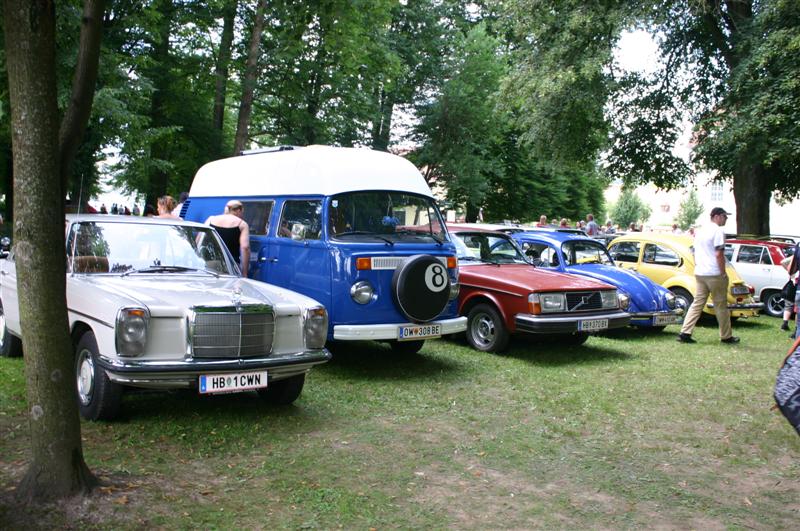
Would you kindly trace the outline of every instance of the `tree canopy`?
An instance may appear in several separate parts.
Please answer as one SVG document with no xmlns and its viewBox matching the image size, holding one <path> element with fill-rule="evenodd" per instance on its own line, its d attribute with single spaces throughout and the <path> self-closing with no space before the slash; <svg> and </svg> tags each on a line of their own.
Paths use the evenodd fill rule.
<svg viewBox="0 0 800 531">
<path fill-rule="evenodd" d="M 514 67 L 506 85 L 506 99 L 513 104 L 526 100 L 526 111 L 518 116 L 525 140 L 548 159 L 567 164 L 580 160 L 603 160 L 608 174 L 630 184 L 652 183 L 662 188 L 674 188 L 689 183 L 697 169 L 710 170 L 716 179 L 730 181 L 736 197 L 738 228 L 753 233 L 769 233 L 769 201 L 772 193 L 785 200 L 799 194 L 797 117 L 800 93 L 797 89 L 799 17 L 796 2 L 789 0 L 658 0 L 609 1 L 591 5 L 575 0 L 508 1 L 506 14 L 520 44 Z M 614 61 L 613 50 L 623 30 L 646 28 L 658 41 L 661 56 L 651 72 L 624 72 Z M 695 125 L 693 166 L 674 154 L 673 149 L 686 120 Z"/>
<path fill-rule="evenodd" d="M 96 193 L 101 171 L 119 187 L 153 202 L 158 195 L 186 191 L 197 168 L 209 160 L 233 155 L 241 147 L 318 143 L 408 151 L 432 182 L 447 186 L 448 199 L 475 215 L 480 209 L 491 218 L 537 219 L 539 215 L 574 217 L 603 213 L 602 190 L 612 178 L 670 188 L 690 183 L 699 168 L 733 184 L 741 230 L 767 232 L 770 193 L 785 201 L 800 194 L 798 126 L 798 11 L 793 0 L 612 0 L 591 4 L 574 0 L 515 0 L 477 3 L 460 0 L 325 0 L 314 3 L 248 0 L 109 0 L 102 21 L 103 34 L 93 111 L 67 178 L 66 194 L 84 199 Z M 62 113 L 66 109 L 79 45 L 76 32 L 65 31 L 80 25 L 82 1 L 70 0 L 56 5 L 58 103 Z M 645 72 L 626 72 L 615 61 L 614 50 L 622 32 L 644 28 L 659 42 L 660 59 Z M 9 114 L 0 114 L 1 187 L 10 203 L 11 185 Z M 672 150 L 687 122 L 694 126 L 693 159 L 687 163 Z M 0 101 L 8 106 L 8 93 L 0 90 Z M 112 166 L 96 165 L 111 154 Z"/>
</svg>

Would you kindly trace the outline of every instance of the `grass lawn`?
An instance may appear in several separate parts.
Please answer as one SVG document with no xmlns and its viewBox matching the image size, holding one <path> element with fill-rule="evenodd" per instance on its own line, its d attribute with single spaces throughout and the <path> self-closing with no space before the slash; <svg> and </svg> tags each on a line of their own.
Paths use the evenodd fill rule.
<svg viewBox="0 0 800 531">
<path fill-rule="evenodd" d="M 517 339 L 502 357 L 473 351 L 461 340 L 430 341 L 419 355 L 402 357 L 377 344 L 356 345 L 336 354 L 333 361 L 312 371 L 302 397 L 289 408 L 262 405 L 255 394 L 201 397 L 190 392 L 126 394 L 121 420 L 113 423 L 83 423 L 84 455 L 91 469 L 107 483 L 95 495 L 46 508 L 15 507 L 12 492 L 26 467 L 27 423 L 25 418 L 23 361 L 0 358 L 0 528 L 348 528 L 679 528 L 683 529 L 796 528 L 800 519 L 800 438 L 781 415 L 770 409 L 776 371 L 791 342 L 775 318 L 762 317 L 734 325 L 743 342 L 735 346 L 719 344 L 715 321 L 697 328 L 695 345 L 677 344 L 675 325 L 660 333 L 644 333 L 631 329 L 590 340 L 577 349 L 535 339 Z"/>
</svg>

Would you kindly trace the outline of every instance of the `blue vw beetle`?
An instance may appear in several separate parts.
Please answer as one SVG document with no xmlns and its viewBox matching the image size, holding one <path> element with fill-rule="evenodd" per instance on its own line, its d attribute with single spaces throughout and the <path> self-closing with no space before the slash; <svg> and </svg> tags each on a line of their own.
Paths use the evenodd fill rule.
<svg viewBox="0 0 800 531">
<path fill-rule="evenodd" d="M 585 276 L 608 283 L 618 288 L 623 309 L 632 314 L 631 325 L 659 329 L 676 322 L 678 314 L 683 312 L 676 308 L 676 298 L 671 292 L 638 273 L 616 267 L 614 262 L 601 242 L 579 234 L 549 230 L 534 230 L 511 234 L 513 238 L 520 244 L 528 257 L 534 265 L 566 273 Z"/>
</svg>

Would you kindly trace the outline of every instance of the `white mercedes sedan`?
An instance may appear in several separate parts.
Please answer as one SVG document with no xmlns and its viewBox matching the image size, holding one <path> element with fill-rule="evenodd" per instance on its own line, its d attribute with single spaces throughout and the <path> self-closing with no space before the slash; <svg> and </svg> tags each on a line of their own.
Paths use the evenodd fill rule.
<svg viewBox="0 0 800 531">
<path fill-rule="evenodd" d="M 88 420 L 110 420 L 118 413 L 125 388 L 175 389 L 190 388 L 204 394 L 256 391 L 271 404 L 290 404 L 300 396 L 308 370 L 332 357 L 324 347 L 328 326 L 326 309 L 312 299 L 289 290 L 240 277 L 238 268 L 214 228 L 182 220 L 103 215 L 70 215 L 66 222 L 67 296 L 70 329 L 74 345 L 76 391 L 81 415 Z M 21 333 L 18 290 L 13 248 L 0 261 L 0 356 L 21 356 L 25 341 Z"/>
</svg>

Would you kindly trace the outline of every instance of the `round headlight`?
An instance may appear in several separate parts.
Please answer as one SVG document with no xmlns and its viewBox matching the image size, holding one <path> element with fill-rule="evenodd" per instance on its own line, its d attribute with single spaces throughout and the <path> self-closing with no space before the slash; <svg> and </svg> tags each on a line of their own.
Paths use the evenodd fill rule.
<svg viewBox="0 0 800 531">
<path fill-rule="evenodd" d="M 117 353 L 122 356 L 138 356 L 143 353 L 147 339 L 148 329 L 149 314 L 146 309 L 133 307 L 134 308 L 122 308 L 118 310 L 116 322 L 116 343 Z"/>
<path fill-rule="evenodd" d="M 372 300 L 374 295 L 374 289 L 368 281 L 362 280 L 352 285 L 350 291 L 351 298 L 358 304 L 366 304 Z"/>
<path fill-rule="evenodd" d="M 627 310 L 629 308 L 630 304 L 630 297 L 626 294 L 622 292 L 618 292 L 619 305 L 623 310 Z"/>
<path fill-rule="evenodd" d="M 677 304 L 675 295 L 671 292 L 667 292 L 665 295 L 665 300 L 667 307 L 671 309 L 675 309 Z"/>
</svg>

